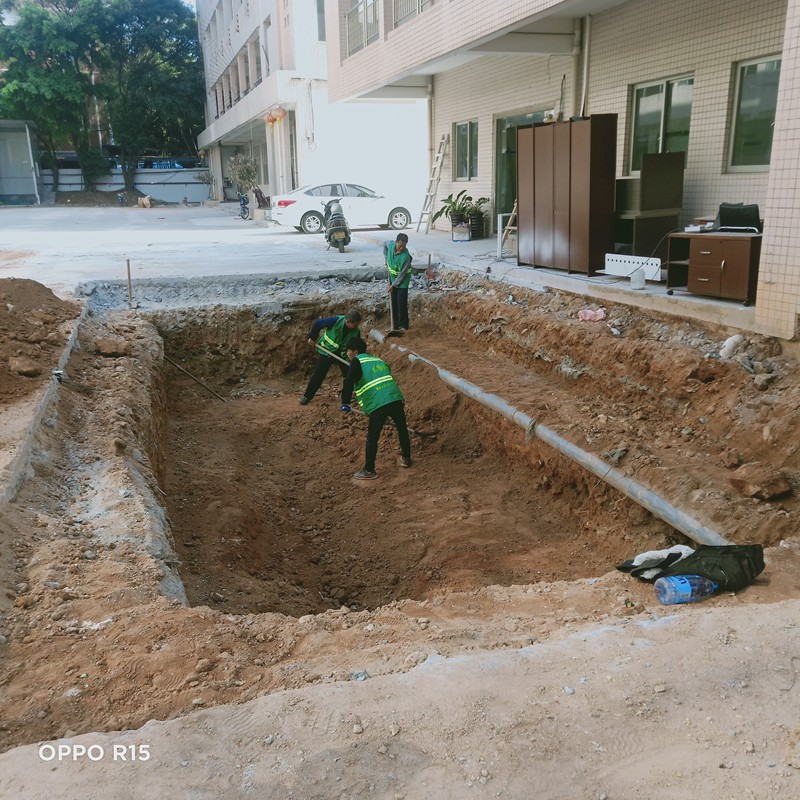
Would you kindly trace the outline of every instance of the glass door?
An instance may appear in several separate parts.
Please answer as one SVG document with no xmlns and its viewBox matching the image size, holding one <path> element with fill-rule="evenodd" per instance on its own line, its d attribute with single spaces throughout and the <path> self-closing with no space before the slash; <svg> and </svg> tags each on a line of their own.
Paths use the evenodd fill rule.
<svg viewBox="0 0 800 800">
<path fill-rule="evenodd" d="M 544 122 L 544 110 L 496 119 L 496 148 L 495 213 L 511 213 L 517 195 L 516 186 L 517 159 L 516 146 L 516 127 Z"/>
</svg>

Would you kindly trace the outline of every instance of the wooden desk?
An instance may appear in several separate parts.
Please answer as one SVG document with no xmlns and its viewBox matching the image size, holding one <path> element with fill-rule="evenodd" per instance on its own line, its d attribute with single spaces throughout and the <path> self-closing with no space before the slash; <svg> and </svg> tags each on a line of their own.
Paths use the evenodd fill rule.
<svg viewBox="0 0 800 800">
<path fill-rule="evenodd" d="M 755 303 L 761 242 L 761 234 L 711 231 L 706 233 L 671 233 L 668 240 L 667 287 L 669 294 L 676 287 L 683 287 L 694 293 L 729 299 L 742 300 L 746 306 Z"/>
</svg>

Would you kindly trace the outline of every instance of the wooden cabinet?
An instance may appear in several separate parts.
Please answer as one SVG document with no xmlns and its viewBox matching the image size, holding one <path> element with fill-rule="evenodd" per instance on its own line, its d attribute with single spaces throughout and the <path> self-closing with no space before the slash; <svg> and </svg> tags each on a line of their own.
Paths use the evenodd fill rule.
<svg viewBox="0 0 800 800">
<path fill-rule="evenodd" d="M 517 218 L 533 219 L 534 211 L 534 168 L 533 127 L 517 127 Z M 534 233 L 533 226 L 521 226 L 517 223 L 518 263 L 523 264 L 534 264 Z"/>
<path fill-rule="evenodd" d="M 755 303 L 761 242 L 761 236 L 745 233 L 711 233 L 674 233 L 669 236 L 669 254 L 667 284 L 669 290 L 676 286 L 685 286 L 690 292 L 722 298 L 740 300 L 748 304 Z"/>
<path fill-rule="evenodd" d="M 518 128 L 517 165 L 518 219 L 518 264 L 554 268 L 591 274 L 603 268 L 606 252 L 613 252 L 614 230 L 614 186 L 616 143 L 616 115 L 609 114 L 568 122 Z"/>
</svg>

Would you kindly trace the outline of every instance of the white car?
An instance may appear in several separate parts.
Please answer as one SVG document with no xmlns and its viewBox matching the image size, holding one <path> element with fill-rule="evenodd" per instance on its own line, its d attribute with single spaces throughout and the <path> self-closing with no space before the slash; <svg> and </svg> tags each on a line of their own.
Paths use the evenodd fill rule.
<svg viewBox="0 0 800 800">
<path fill-rule="evenodd" d="M 324 228 L 324 203 L 333 198 L 340 199 L 344 214 L 350 227 L 376 226 L 398 230 L 405 228 L 411 223 L 411 213 L 394 199 L 381 196 L 370 189 L 354 183 L 324 183 L 299 188 L 287 194 L 272 197 L 272 219 L 282 225 L 293 226 L 306 233 L 321 233 Z"/>
</svg>

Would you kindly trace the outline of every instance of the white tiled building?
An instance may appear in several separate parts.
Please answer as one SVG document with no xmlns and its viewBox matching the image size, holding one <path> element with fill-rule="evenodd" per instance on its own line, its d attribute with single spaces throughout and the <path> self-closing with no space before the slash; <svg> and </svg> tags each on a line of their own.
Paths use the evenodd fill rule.
<svg viewBox="0 0 800 800">
<path fill-rule="evenodd" d="M 215 179 L 216 199 L 236 199 L 236 186 L 229 186 L 223 196 L 223 186 L 228 183 L 228 159 L 237 152 L 254 156 L 259 166 L 259 185 L 267 197 L 307 184 L 336 179 L 361 183 L 377 190 L 408 192 L 410 209 L 420 205 L 424 194 L 426 173 L 426 103 L 402 98 L 390 105 L 360 102 L 331 105 L 328 100 L 324 0 L 197 0 L 196 5 L 206 84 L 206 125 L 197 142 Z M 397 174 L 396 155 L 408 150 L 416 165 Z"/>
<path fill-rule="evenodd" d="M 607 113 L 618 114 L 616 175 L 635 175 L 642 152 L 684 150 L 686 154 L 682 223 L 714 213 L 721 202 L 757 203 L 765 221 L 755 314 L 756 330 L 784 338 L 797 337 L 800 291 L 800 0 L 496 0 L 338 0 L 326 3 L 331 101 L 376 96 L 430 96 L 429 152 L 444 134 L 450 134 L 451 144 L 438 196 L 465 188 L 474 196 L 492 197 L 494 212 L 509 211 L 515 195 L 514 160 L 515 127 L 548 118 Z"/>
</svg>

